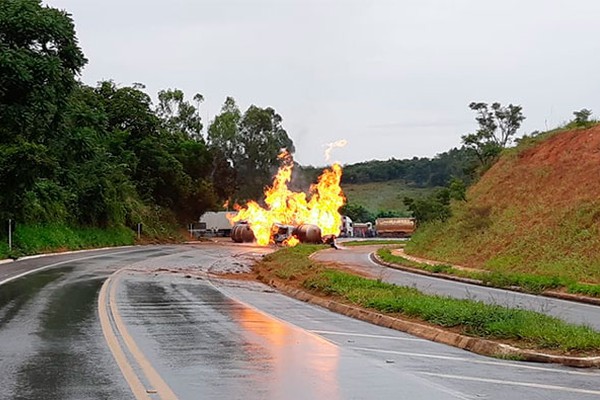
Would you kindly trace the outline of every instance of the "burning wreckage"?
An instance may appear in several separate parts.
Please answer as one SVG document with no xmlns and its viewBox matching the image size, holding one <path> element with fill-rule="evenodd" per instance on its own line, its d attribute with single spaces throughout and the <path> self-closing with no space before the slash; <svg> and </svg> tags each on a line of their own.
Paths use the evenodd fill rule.
<svg viewBox="0 0 600 400">
<path fill-rule="evenodd" d="M 325 169 L 315 184 L 311 185 L 308 196 L 303 192 L 295 192 L 287 188 L 292 176 L 293 160 L 289 153 L 281 153 L 280 158 L 282 164 L 273 180 L 273 185 L 265 190 L 264 207 L 254 201 L 250 201 L 243 207 L 237 207 L 238 213 L 229 218 L 234 225 L 230 236 L 234 242 L 255 242 L 259 245 L 264 246 L 274 243 L 293 247 L 299 243 L 326 243 L 335 246 L 335 239 L 340 233 L 340 228 L 343 219 L 338 210 L 346 203 L 340 184 L 342 170 L 340 164 L 333 164 L 331 168 Z"/>
</svg>

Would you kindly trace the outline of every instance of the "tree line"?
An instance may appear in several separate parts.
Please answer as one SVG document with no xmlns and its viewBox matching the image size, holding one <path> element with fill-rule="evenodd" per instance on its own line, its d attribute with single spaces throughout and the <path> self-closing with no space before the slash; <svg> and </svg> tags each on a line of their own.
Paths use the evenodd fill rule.
<svg viewBox="0 0 600 400">
<path fill-rule="evenodd" d="M 78 77 L 87 61 L 78 44 L 72 19 L 68 13 L 41 4 L 39 0 L 11 0 L 0 2 L 0 220 L 15 219 L 27 223 L 61 223 L 98 226 L 133 225 L 138 222 L 167 220 L 174 222 L 192 221 L 207 209 L 217 208 L 228 198 L 242 199 L 255 197 L 269 181 L 281 148 L 294 152 L 293 143 L 282 126 L 282 119 L 274 109 L 251 106 L 243 113 L 232 98 L 227 98 L 221 111 L 203 134 L 203 124 L 198 109 L 204 98 L 198 93 L 188 100 L 180 89 L 161 90 L 156 106 L 141 84 L 121 87 L 109 80 L 90 87 L 79 81 Z"/>
<path fill-rule="evenodd" d="M 27 223 L 60 223 L 99 226 L 127 225 L 152 221 L 191 222 L 208 209 L 219 209 L 223 203 L 261 198 L 279 164 L 277 156 L 283 148 L 294 154 L 294 143 L 283 126 L 283 118 L 272 108 L 252 105 L 242 112 L 232 97 L 226 98 L 218 115 L 205 127 L 198 111 L 204 99 L 199 93 L 187 98 L 180 89 L 168 89 L 158 92 L 156 105 L 143 85 L 120 86 L 109 80 L 90 86 L 79 81 L 79 75 L 88 61 L 79 46 L 72 19 L 68 13 L 42 4 L 40 0 L 8 0 L 0 2 L 0 220 L 15 219 Z M 502 149 L 511 143 L 524 118 L 521 106 L 479 103 L 470 103 L 479 126 L 475 132 L 462 137 L 463 145 L 429 158 L 374 160 L 344 166 L 342 184 L 401 180 L 415 187 L 447 187 L 428 199 L 407 199 L 405 203 L 411 212 L 424 220 L 448 218 L 449 198 L 464 200 L 464 189 L 497 159 Z M 295 189 L 305 189 L 315 180 L 322 168 L 297 166 L 293 181 Z M 575 125 L 584 127 L 596 121 L 590 120 L 591 111 L 584 109 L 575 113 Z M 366 218 L 365 210 L 350 204 L 346 210 Z"/>
</svg>

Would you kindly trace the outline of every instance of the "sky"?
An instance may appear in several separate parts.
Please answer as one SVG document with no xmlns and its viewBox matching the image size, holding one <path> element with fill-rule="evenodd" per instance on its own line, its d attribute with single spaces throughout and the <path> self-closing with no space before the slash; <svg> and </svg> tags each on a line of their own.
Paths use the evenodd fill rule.
<svg viewBox="0 0 600 400">
<path fill-rule="evenodd" d="M 91 85 L 110 78 L 120 85 L 143 83 L 153 99 L 160 89 L 181 88 L 190 100 L 196 92 L 206 97 L 200 111 L 205 123 L 217 115 L 226 97 L 233 96 L 243 112 L 250 105 L 273 108 L 283 117 L 283 125 L 296 145 L 295 160 L 305 165 L 325 166 L 325 144 L 344 139 L 348 145 L 333 150 L 332 159 L 345 164 L 376 159 L 430 157 L 461 145 L 461 136 L 476 130 L 475 114 L 467 107 L 471 101 L 521 105 L 526 118 L 518 135 L 551 129 L 573 118 L 572 112 L 586 107 L 600 117 L 600 0 L 398 0 L 392 1 L 314 0 L 169 0 L 47 0 L 43 3 L 69 12 L 74 19 L 78 40 L 89 61 L 82 74 L 82 81 Z"/>
</svg>

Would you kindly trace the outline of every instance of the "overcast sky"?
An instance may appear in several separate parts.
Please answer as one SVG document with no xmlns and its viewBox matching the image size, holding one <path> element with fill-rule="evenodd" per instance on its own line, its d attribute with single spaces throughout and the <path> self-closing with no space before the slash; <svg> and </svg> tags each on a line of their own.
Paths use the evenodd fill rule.
<svg viewBox="0 0 600 400">
<path fill-rule="evenodd" d="M 66 10 L 73 15 L 81 47 L 89 60 L 81 79 L 90 85 L 107 78 L 125 86 L 140 81 L 155 99 L 158 89 L 181 88 L 191 100 L 194 93 L 202 93 L 206 100 L 201 106 L 203 119 L 213 119 L 227 96 L 233 96 L 243 112 L 250 104 L 273 107 L 283 118 L 284 126 L 296 145 L 296 160 L 303 164 L 325 165 L 324 144 L 346 138 L 348 146 L 334 151 L 333 158 L 344 163 L 380 159 L 431 156 L 460 145 L 460 136 L 475 129 L 474 115 L 467 105 L 472 101 L 521 104 L 527 118 L 519 134 L 553 127 L 572 118 L 572 111 L 587 107 L 600 116 L 600 1 L 594 0 L 488 0 L 304 1 L 288 0 L 257 1 L 195 0 L 48 0 L 44 3 Z"/>
</svg>

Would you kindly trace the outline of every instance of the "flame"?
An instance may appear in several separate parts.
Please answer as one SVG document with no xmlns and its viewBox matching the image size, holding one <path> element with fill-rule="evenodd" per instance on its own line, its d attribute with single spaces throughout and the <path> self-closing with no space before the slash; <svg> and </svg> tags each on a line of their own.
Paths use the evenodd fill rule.
<svg viewBox="0 0 600 400">
<path fill-rule="evenodd" d="M 340 164 L 335 164 L 329 169 L 325 169 L 316 184 L 311 185 L 308 200 L 306 193 L 292 191 L 287 187 L 291 180 L 293 165 L 293 159 L 289 153 L 284 152 L 279 156 L 282 164 L 273 180 L 273 184 L 265 190 L 264 208 L 254 201 L 249 201 L 245 207 L 240 208 L 238 214 L 230 220 L 234 222 L 247 221 L 254 234 L 258 244 L 264 246 L 272 242 L 273 231 L 277 229 L 275 224 L 293 225 L 312 224 L 319 226 L 323 235 L 339 235 L 342 218 L 338 210 L 345 204 L 345 197 L 340 186 L 342 171 Z M 300 241 L 288 239 L 284 244 L 294 246 Z"/>
<path fill-rule="evenodd" d="M 299 239 L 293 236 L 288 237 L 283 243 L 286 246 L 293 247 L 300 243 Z"/>
</svg>

